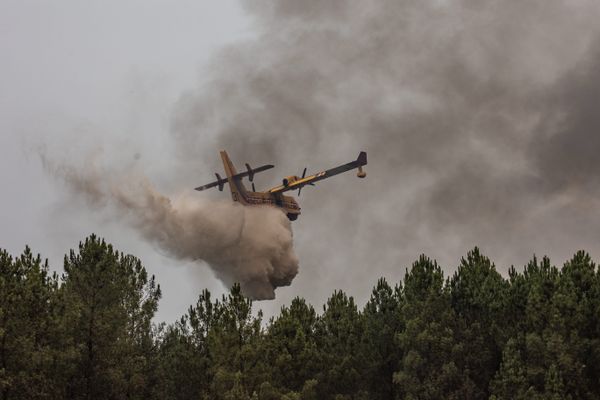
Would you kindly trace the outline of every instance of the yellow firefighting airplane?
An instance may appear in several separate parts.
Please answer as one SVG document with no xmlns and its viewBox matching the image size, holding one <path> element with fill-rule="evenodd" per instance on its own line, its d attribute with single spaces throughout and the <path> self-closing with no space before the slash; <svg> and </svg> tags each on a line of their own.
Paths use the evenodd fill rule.
<svg viewBox="0 0 600 400">
<path fill-rule="evenodd" d="M 362 167 L 367 164 L 367 153 L 361 150 L 357 160 L 305 177 L 306 171 L 305 167 L 301 177 L 295 176 L 289 176 L 282 179 L 282 184 L 263 192 L 257 192 L 253 183 L 254 174 L 273 168 L 273 165 L 264 165 L 254 169 L 246 162 L 246 172 L 237 173 L 236 169 L 225 151 L 220 152 L 227 178 L 222 178 L 219 174 L 215 173 L 217 180 L 194 189 L 200 191 L 214 187 L 218 187 L 219 191 L 222 191 L 225 183 L 229 184 L 233 201 L 246 205 L 257 205 L 266 204 L 276 206 L 282 209 L 291 221 L 295 221 L 300 213 L 300 208 L 294 197 L 283 195 L 284 192 L 298 189 L 298 196 L 305 185 L 312 185 L 316 182 L 353 169 L 358 168 L 357 175 L 360 179 L 367 176 Z M 252 191 L 247 191 L 242 181 L 246 176 L 252 184 Z"/>
</svg>

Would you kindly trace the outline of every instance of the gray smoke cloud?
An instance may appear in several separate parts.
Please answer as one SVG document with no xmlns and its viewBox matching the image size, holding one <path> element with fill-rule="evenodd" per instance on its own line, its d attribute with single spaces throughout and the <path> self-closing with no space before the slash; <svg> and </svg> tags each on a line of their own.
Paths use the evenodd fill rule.
<svg viewBox="0 0 600 400">
<path fill-rule="evenodd" d="M 304 228 L 313 232 L 301 245 L 310 249 L 302 265 L 338 266 L 337 285 L 350 289 L 366 279 L 374 282 L 371 272 L 396 274 L 398 264 L 407 265 L 420 251 L 452 264 L 471 247 L 479 245 L 501 264 L 524 263 L 536 251 L 565 259 L 581 246 L 593 250 L 600 231 L 600 217 L 597 212 L 600 139 L 600 24 L 600 3 L 593 1 L 536 0 L 515 2 L 422 0 L 354 2 L 334 1 L 255 0 L 244 3 L 255 24 L 257 38 L 224 49 L 206 70 L 202 86 L 183 95 L 176 105 L 170 128 L 179 150 L 182 174 L 193 168 L 196 158 L 214 159 L 216 149 L 226 148 L 235 161 L 250 158 L 273 162 L 294 174 L 309 162 L 325 168 L 355 156 L 359 149 L 369 151 L 369 176 L 363 185 L 338 177 L 302 198 Z M 327 246 L 318 244 L 327 237 Z"/>
<path fill-rule="evenodd" d="M 346 290 L 364 301 L 380 275 L 397 282 L 420 252 L 437 259 L 450 272 L 467 251 L 477 245 L 505 271 L 511 264 L 522 265 L 534 254 L 548 254 L 558 263 L 580 248 L 596 252 L 600 235 L 599 193 L 600 115 L 600 1 L 531 0 L 501 2 L 493 0 L 379 0 L 363 2 L 308 0 L 247 0 L 242 4 L 253 22 L 250 39 L 223 48 L 202 71 L 200 84 L 183 93 L 173 107 L 161 175 L 171 191 L 207 183 L 222 167 L 217 152 L 225 148 L 236 165 L 274 163 L 277 168 L 256 177 L 258 190 L 268 177 L 275 186 L 283 176 L 320 170 L 353 160 L 361 149 L 369 152 L 368 177 L 361 181 L 349 173 L 303 189 L 299 202 L 303 213 L 294 224 L 294 243 L 302 261 L 302 270 L 291 287 L 277 292 L 282 303 L 299 294 L 314 304 L 322 303 L 335 287 Z M 233 280 L 260 281 L 272 298 L 272 286 L 290 282 L 298 270 L 288 223 L 277 210 L 243 209 L 231 204 L 226 193 L 198 193 L 172 202 L 138 178 L 119 183 L 117 178 L 86 172 L 85 179 L 70 179 L 70 183 L 79 193 L 90 193 L 97 206 L 112 208 L 149 240 L 179 258 L 207 260 L 227 285 Z M 249 277 L 240 268 L 242 258 L 261 272 Z M 269 229 L 268 235 L 244 237 L 244 232 Z M 263 227 L 262 219 L 275 221 Z"/>
<path fill-rule="evenodd" d="M 257 300 L 274 299 L 276 287 L 290 285 L 298 271 L 298 260 L 294 252 L 290 222 L 280 210 L 271 206 L 247 207 L 228 201 L 208 201 L 188 192 L 183 192 L 175 196 L 173 201 L 157 191 L 143 175 L 132 169 L 127 173 L 118 173 L 98 167 L 94 161 L 98 157 L 92 157 L 90 162 L 78 166 L 51 161 L 45 153 L 41 151 L 42 161 L 47 171 L 64 181 L 74 193 L 84 197 L 91 206 L 108 210 L 111 215 L 129 224 L 144 238 L 172 256 L 182 260 L 203 261 L 209 264 L 217 277 L 228 287 L 238 282 L 246 295 Z"/>
</svg>

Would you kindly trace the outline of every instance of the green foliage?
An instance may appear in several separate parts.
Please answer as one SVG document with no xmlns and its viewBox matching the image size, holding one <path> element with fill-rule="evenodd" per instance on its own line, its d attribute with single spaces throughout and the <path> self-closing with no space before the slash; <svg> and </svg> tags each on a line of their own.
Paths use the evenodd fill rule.
<svg viewBox="0 0 600 400">
<path fill-rule="evenodd" d="M 442 270 L 436 263 L 422 255 L 407 273 L 404 280 L 404 298 L 401 314 L 405 321 L 405 329 L 397 333 L 396 340 L 403 353 L 399 368 L 392 378 L 398 387 L 398 392 L 401 398 L 414 399 L 445 399 L 474 398 L 474 384 L 469 378 L 466 370 L 458 368 L 465 351 L 458 341 L 458 327 L 456 323 L 457 316 L 451 305 L 451 295 L 444 283 Z"/>
<path fill-rule="evenodd" d="M 455 351 L 459 349 L 460 354 L 455 354 L 454 359 L 459 368 L 467 375 L 470 397 L 476 399 L 487 399 L 490 393 L 489 384 L 500 365 L 503 345 L 506 339 L 505 328 L 506 305 L 509 285 L 496 270 L 492 262 L 476 248 L 463 258 L 456 272 L 450 280 L 449 285 L 452 306 L 456 316 L 456 338 L 457 344 Z"/>
<path fill-rule="evenodd" d="M 296 298 L 266 323 L 236 284 L 222 297 L 214 300 L 205 289 L 183 317 L 170 325 L 152 323 L 161 294 L 159 286 L 135 257 L 121 254 L 101 239 L 91 235 L 65 258 L 63 278 L 49 272 L 48 264 L 28 248 L 16 259 L 0 249 L 0 399 L 60 398 L 87 399 L 242 399 L 246 400 L 385 399 L 600 399 L 600 282 L 600 272 L 587 253 L 579 252 L 561 268 L 553 266 L 548 258 L 534 258 L 520 271 L 511 267 L 506 278 L 497 272 L 493 263 L 476 248 L 467 254 L 451 277 L 446 278 L 439 264 L 422 255 L 394 287 L 380 278 L 362 310 L 344 291 L 334 291 L 319 314 L 304 299 Z"/>
<path fill-rule="evenodd" d="M 385 279 L 381 278 L 373 289 L 372 294 L 364 309 L 364 340 L 363 363 L 366 367 L 366 371 L 363 371 L 366 388 L 368 389 L 371 399 L 389 399 L 394 397 L 396 390 L 393 380 L 393 376 L 396 371 L 401 355 L 400 347 L 395 344 L 395 334 L 404 330 L 403 319 L 401 318 L 402 300 L 401 287 L 391 288 Z"/>
<path fill-rule="evenodd" d="M 161 292 L 153 277 L 149 278 L 146 271 L 137 258 L 114 251 L 112 246 L 92 235 L 80 244 L 78 254 L 73 251 L 65 258 L 62 290 L 66 309 L 65 316 L 67 333 L 71 339 L 76 354 L 67 387 L 68 396 L 74 398 L 145 398 L 148 394 L 148 379 L 151 374 L 154 348 L 151 333 L 151 320 L 157 308 Z"/>
<path fill-rule="evenodd" d="M 270 323 L 266 331 L 265 340 L 265 347 L 267 359 L 272 371 L 270 378 L 272 383 L 285 391 L 294 392 L 302 392 L 306 382 L 315 376 L 319 369 L 317 345 L 315 341 L 315 326 L 317 318 L 316 313 L 312 306 L 307 305 L 303 299 L 295 298 L 289 307 L 282 307 L 280 315 Z"/>
<path fill-rule="evenodd" d="M 493 391 L 497 400 L 512 399 L 526 399 L 528 386 L 526 371 L 526 364 L 519 347 L 517 339 L 510 338 L 503 352 L 502 360 L 502 364 L 492 385 Z"/>
<path fill-rule="evenodd" d="M 363 322 L 353 298 L 347 296 L 343 291 L 335 291 L 323 308 L 323 315 L 316 321 L 316 343 L 319 350 L 319 371 L 316 376 L 317 382 L 317 392 L 321 399 L 351 395 L 358 392 L 363 386 L 362 376 L 361 372 L 364 366 L 362 352 Z"/>
<path fill-rule="evenodd" d="M 222 397 L 229 398 L 227 393 L 233 393 L 237 396 L 251 395 L 259 389 L 260 385 L 264 382 L 262 369 L 264 365 L 262 361 L 264 354 L 261 325 L 262 315 L 259 311 L 257 318 L 252 315 L 252 301 L 242 295 L 239 284 L 235 284 L 227 296 L 223 296 L 221 303 L 215 302 L 216 318 L 214 324 L 208 332 L 208 349 L 211 359 L 211 368 L 213 379 L 211 390 L 211 397 L 217 399 Z"/>
<path fill-rule="evenodd" d="M 6 251 L 0 251 L 0 390 L 2 399 L 13 398 L 19 399 L 60 397 L 63 393 L 60 386 L 53 381 L 51 373 L 56 371 L 56 362 L 67 355 L 56 351 L 60 340 L 60 323 L 57 319 L 56 293 L 58 289 L 58 280 L 56 274 L 50 276 L 47 261 L 42 262 L 40 256 L 34 257 L 28 246 L 21 256 L 13 260 Z"/>
</svg>

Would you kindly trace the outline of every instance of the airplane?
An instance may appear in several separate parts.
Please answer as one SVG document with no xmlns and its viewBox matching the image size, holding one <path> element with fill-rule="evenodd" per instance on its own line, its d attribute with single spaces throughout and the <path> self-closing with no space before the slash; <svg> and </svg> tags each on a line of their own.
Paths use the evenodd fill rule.
<svg viewBox="0 0 600 400">
<path fill-rule="evenodd" d="M 282 184 L 262 192 L 256 191 L 253 180 L 255 174 L 273 168 L 273 164 L 264 165 L 254 169 L 246 162 L 246 171 L 238 173 L 225 150 L 219 152 L 225 169 L 226 178 L 222 178 L 219 173 L 215 173 L 217 180 L 208 184 L 195 188 L 195 190 L 201 191 L 218 186 L 219 191 L 223 191 L 225 183 L 229 184 L 233 201 L 246 205 L 270 205 L 278 207 L 286 214 L 290 221 L 295 221 L 301 213 L 297 201 L 291 196 L 283 195 L 284 192 L 298 189 L 298 196 L 305 185 L 314 186 L 315 182 L 328 178 L 353 169 L 358 168 L 357 177 L 362 178 L 367 176 L 362 167 L 367 164 L 367 153 L 362 150 L 356 160 L 306 177 L 307 168 L 304 168 L 301 178 L 294 175 L 283 178 Z M 241 180 L 247 177 L 252 185 L 252 191 L 247 190 Z"/>
</svg>

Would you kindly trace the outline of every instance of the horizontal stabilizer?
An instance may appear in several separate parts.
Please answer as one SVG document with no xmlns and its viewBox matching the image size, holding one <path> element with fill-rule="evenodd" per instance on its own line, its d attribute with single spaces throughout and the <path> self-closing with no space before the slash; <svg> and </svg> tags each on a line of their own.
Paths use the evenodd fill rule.
<svg viewBox="0 0 600 400">
<path fill-rule="evenodd" d="M 264 165 L 254 169 L 250 168 L 247 163 L 247 171 L 242 172 L 232 176 L 232 179 L 240 179 L 246 177 L 253 177 L 249 180 L 253 180 L 254 174 L 260 172 L 270 169 L 275 167 L 272 165 Z M 214 187 L 218 186 L 221 192 L 225 183 L 228 183 L 228 180 L 220 177 L 219 174 L 215 174 L 217 177 L 217 181 L 212 182 L 208 184 L 195 188 L 195 190 L 202 191 Z"/>
<path fill-rule="evenodd" d="M 222 179 L 217 172 L 215 174 L 217 178 L 217 181 L 212 182 L 208 184 L 195 188 L 195 190 L 200 191 L 202 191 L 213 187 L 218 186 L 220 192 L 221 191 L 223 190 L 224 184 L 228 182 L 227 179 Z"/>
</svg>

